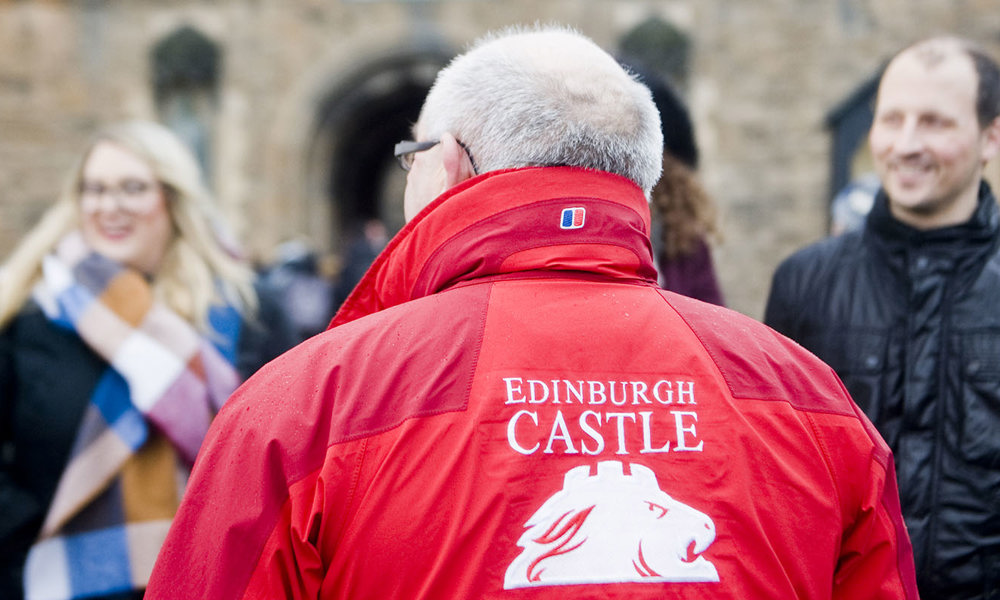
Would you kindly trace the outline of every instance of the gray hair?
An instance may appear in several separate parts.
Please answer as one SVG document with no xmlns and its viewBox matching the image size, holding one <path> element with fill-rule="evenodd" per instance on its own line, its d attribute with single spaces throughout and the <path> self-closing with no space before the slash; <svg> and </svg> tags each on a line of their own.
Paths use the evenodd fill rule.
<svg viewBox="0 0 1000 600">
<path fill-rule="evenodd" d="M 449 131 L 466 146 L 480 173 L 501 169 L 534 166 L 573 166 L 615 173 L 632 180 L 648 195 L 661 173 L 663 140 L 658 113 L 649 90 L 588 38 L 572 30 L 558 27 L 526 29 L 508 29 L 481 39 L 466 53 L 459 56 L 440 72 L 424 104 L 417 127 L 424 139 L 434 139 Z"/>
</svg>

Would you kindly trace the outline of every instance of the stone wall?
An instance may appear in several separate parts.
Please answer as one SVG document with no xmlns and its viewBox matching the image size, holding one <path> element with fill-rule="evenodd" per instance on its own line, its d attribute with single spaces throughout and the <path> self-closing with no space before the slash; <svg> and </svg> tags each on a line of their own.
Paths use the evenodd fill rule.
<svg viewBox="0 0 1000 600">
<path fill-rule="evenodd" d="M 5 256 L 57 195 L 63 178 L 93 131 L 103 122 L 126 117 L 157 118 L 149 54 L 157 42 L 186 24 L 210 38 L 223 53 L 214 129 L 213 183 L 225 211 L 255 256 L 267 257 L 275 244 L 292 236 L 306 237 L 323 250 L 337 249 L 322 152 L 317 150 L 319 105 L 363 65 L 419 48 L 447 48 L 454 52 L 488 29 L 519 22 L 560 22 L 574 25 L 612 51 L 627 32 L 652 15 L 669 22 L 689 35 L 692 43 L 691 73 L 686 90 L 701 147 L 701 176 L 721 209 L 724 238 L 715 255 L 729 305 L 754 317 L 761 316 L 771 273 L 779 260 L 798 247 L 823 236 L 827 226 L 831 139 L 825 124 L 827 114 L 873 74 L 896 49 L 932 33 L 954 32 L 980 41 L 1000 55 L 1000 13 L 992 0 L 540 0 L 339 0 L 205 0 L 200 2 L 0 0 L 0 257 Z"/>
</svg>

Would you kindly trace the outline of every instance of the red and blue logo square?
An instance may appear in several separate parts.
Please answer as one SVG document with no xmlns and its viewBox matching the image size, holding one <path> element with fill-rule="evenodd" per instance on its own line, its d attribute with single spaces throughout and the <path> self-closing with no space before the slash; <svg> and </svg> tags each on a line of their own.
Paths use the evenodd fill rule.
<svg viewBox="0 0 1000 600">
<path fill-rule="evenodd" d="M 564 208 L 561 213 L 560 226 L 561 229 L 578 229 L 584 226 L 586 212 L 584 207 L 573 207 L 571 208 Z"/>
</svg>

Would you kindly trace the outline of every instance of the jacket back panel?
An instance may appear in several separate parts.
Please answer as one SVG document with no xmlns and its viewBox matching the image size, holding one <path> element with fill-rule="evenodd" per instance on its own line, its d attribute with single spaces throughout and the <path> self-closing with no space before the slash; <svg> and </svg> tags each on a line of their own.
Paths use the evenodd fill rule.
<svg viewBox="0 0 1000 600">
<path fill-rule="evenodd" d="M 216 564 L 225 579 L 206 577 L 204 593 L 225 597 L 261 597 L 279 590 L 288 597 L 518 598 L 522 597 L 689 598 L 813 598 L 850 597 L 853 581 L 899 593 L 898 556 L 878 556 L 878 567 L 852 573 L 847 548 L 901 532 L 883 513 L 887 452 L 866 428 L 829 369 L 745 317 L 641 285 L 572 279 L 526 279 L 466 284 L 341 326 L 306 343 L 257 375 L 256 390 L 267 389 L 271 399 L 259 404 L 242 403 L 239 392 L 218 417 L 248 438 L 207 442 L 218 450 L 199 459 L 198 470 L 215 472 L 216 485 L 274 491 L 243 506 L 190 503 L 184 523 L 210 523 L 220 509 L 232 523 L 220 540 L 198 539 L 212 562 L 214 549 L 237 544 L 254 550 L 241 565 Z M 270 449 L 262 464 L 239 453 L 242 445 L 263 443 Z M 283 360 L 297 361 L 302 377 L 289 379 Z M 239 481 L 248 473 L 259 473 L 273 484 Z M 304 573 L 299 581 L 282 579 L 288 572 Z M 201 497 L 197 477 L 188 497 Z"/>
</svg>

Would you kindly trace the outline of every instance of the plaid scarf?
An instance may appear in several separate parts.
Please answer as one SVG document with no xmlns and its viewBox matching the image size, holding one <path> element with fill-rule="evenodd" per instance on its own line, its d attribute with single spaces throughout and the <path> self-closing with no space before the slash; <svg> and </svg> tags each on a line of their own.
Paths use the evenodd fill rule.
<svg viewBox="0 0 1000 600">
<path fill-rule="evenodd" d="M 110 364 L 92 393 L 39 537 L 29 554 L 24 573 L 27 600 L 65 600 L 144 588 L 181 497 L 187 476 L 212 418 L 240 381 L 234 368 L 218 350 L 183 319 L 155 299 L 144 276 L 89 250 L 79 233 L 71 233 L 43 261 L 43 279 L 34 291 L 34 297 L 51 321 L 76 331 L 82 340 Z"/>
</svg>

